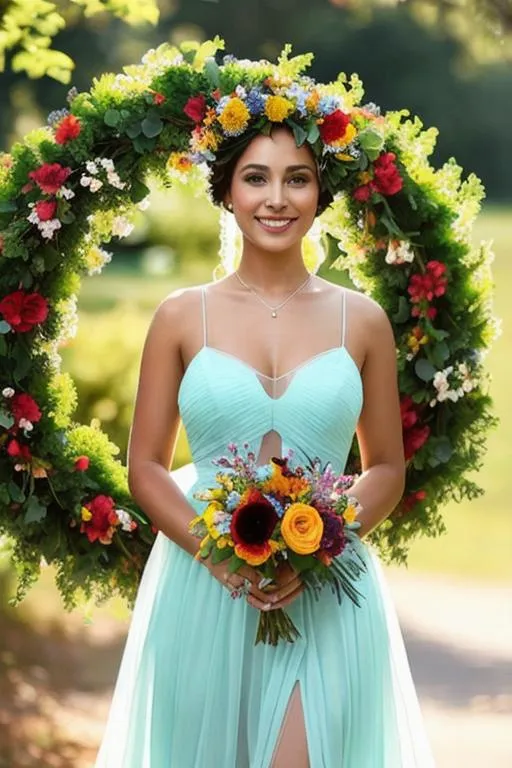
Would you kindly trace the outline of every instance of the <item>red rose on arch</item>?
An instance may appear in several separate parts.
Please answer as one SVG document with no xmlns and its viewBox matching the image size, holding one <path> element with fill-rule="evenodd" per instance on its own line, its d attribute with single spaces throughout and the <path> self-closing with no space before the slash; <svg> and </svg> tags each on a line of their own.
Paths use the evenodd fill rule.
<svg viewBox="0 0 512 768">
<path fill-rule="evenodd" d="M 327 144 L 335 142 L 343 137 L 350 122 L 350 117 L 340 109 L 338 109 L 323 118 L 323 122 L 319 124 L 319 130 L 322 141 Z"/>
<path fill-rule="evenodd" d="M 17 393 L 9 400 L 10 409 L 17 423 L 23 418 L 33 423 L 38 422 L 41 418 L 42 414 L 36 402 L 29 394 L 23 393 Z"/>
<path fill-rule="evenodd" d="M 374 175 L 371 184 L 373 189 L 385 196 L 390 196 L 396 194 L 402 189 L 403 181 L 395 164 L 396 156 L 393 152 L 384 152 L 374 161 Z"/>
<path fill-rule="evenodd" d="M 195 123 L 200 123 L 204 118 L 206 111 L 206 100 L 204 95 L 202 94 L 189 98 L 183 110 L 186 115 Z"/>
<path fill-rule="evenodd" d="M 371 195 L 372 191 L 371 187 L 367 184 L 365 184 L 356 188 L 353 193 L 353 197 L 359 202 L 367 202 Z"/>
<path fill-rule="evenodd" d="M 414 403 L 411 397 L 407 395 L 401 399 L 400 407 L 403 435 L 404 453 L 406 462 L 412 458 L 417 451 L 425 444 L 430 434 L 430 426 L 420 424 L 420 416 L 421 408 Z"/>
<path fill-rule="evenodd" d="M 6 322 L 10 324 L 14 331 L 19 332 L 26 332 L 31 330 L 37 324 L 44 322 L 48 314 L 48 304 L 46 299 L 38 293 L 32 293 L 28 294 L 22 290 L 18 290 L 4 297 L 0 302 L 0 313 Z"/>
<path fill-rule="evenodd" d="M 103 544 L 109 544 L 111 543 L 115 528 L 119 524 L 119 520 L 115 511 L 115 502 L 110 496 L 102 495 L 98 495 L 83 506 L 92 514 L 90 520 L 82 520 L 80 532 L 86 534 L 89 541 L 92 543 L 98 540 Z"/>
<path fill-rule="evenodd" d="M 69 114 L 62 119 L 57 125 L 55 133 L 55 139 L 56 143 L 62 145 L 67 143 L 72 140 L 76 139 L 80 134 L 81 130 L 81 122 L 75 115 Z"/>
<path fill-rule="evenodd" d="M 88 456 L 82 455 L 77 458 L 74 463 L 74 471 L 86 471 L 89 467 L 90 461 Z"/>
<path fill-rule="evenodd" d="M 47 221 L 53 219 L 55 215 L 57 207 L 57 203 L 55 201 L 47 200 L 43 200 L 35 203 L 35 208 L 39 221 Z"/>
<path fill-rule="evenodd" d="M 12 439 L 7 446 L 7 453 L 12 457 L 21 458 L 27 461 L 30 461 L 32 457 L 29 447 L 20 443 L 17 439 Z"/>
<path fill-rule="evenodd" d="M 71 168 L 62 166 L 58 163 L 50 164 L 46 163 L 38 169 L 29 173 L 29 177 L 38 185 L 42 192 L 49 194 L 55 194 L 64 184 L 71 173 Z"/>
</svg>

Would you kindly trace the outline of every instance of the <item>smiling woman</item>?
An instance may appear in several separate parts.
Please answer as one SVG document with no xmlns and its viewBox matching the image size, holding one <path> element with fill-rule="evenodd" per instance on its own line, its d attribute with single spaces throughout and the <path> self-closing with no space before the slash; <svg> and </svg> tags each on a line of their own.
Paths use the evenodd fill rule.
<svg viewBox="0 0 512 768">
<path fill-rule="evenodd" d="M 84 593 L 102 598 L 118 592 L 137 602 L 98 767 L 280 768 L 284 766 L 402 768 L 431 765 L 401 639 L 397 639 L 371 543 L 399 562 L 412 536 L 442 531 L 439 505 L 450 497 L 473 497 L 482 491 L 466 474 L 479 465 L 492 418 L 481 354 L 493 339 L 487 249 L 471 250 L 468 233 L 483 190 L 474 176 L 461 183 L 461 170 L 452 162 L 435 171 L 427 161 L 435 136 L 402 112 L 383 115 L 373 104 L 360 105 L 363 90 L 357 76 L 322 85 L 301 74 L 312 57 L 290 58 L 287 48 L 277 64 L 214 59 L 221 42 L 162 48 L 119 76 L 105 75 L 88 94 L 70 94 L 71 110 L 50 117 L 50 125 L 31 135 L 0 161 L 0 392 L 0 530 L 14 538 L 15 559 L 21 570 L 20 596 L 38 572 L 41 557 L 57 565 L 59 586 L 69 606 Z M 114 458 L 116 450 L 99 430 L 72 422 L 75 393 L 71 380 L 60 372 L 59 345 L 71 334 L 81 273 L 98 271 L 108 258 L 100 243 L 129 231 L 128 215 L 149 193 L 143 180 L 151 171 L 166 181 L 184 177 L 230 211 L 242 233 L 242 251 L 235 269 L 212 283 L 172 293 L 156 309 L 143 350 L 126 470 Z M 215 484 L 217 463 L 228 443 L 244 445 L 258 466 L 275 457 L 282 469 L 265 499 L 279 519 L 290 500 L 299 504 L 293 541 L 314 527 L 317 561 L 351 575 L 363 563 L 360 607 L 324 589 L 317 601 L 291 560 L 276 561 L 272 597 L 250 563 L 234 570 L 225 555 L 212 556 L 190 531 L 191 520 L 206 511 L 194 493 Z M 316 501 L 316 514 L 303 512 L 311 498 L 293 497 L 283 458 L 305 454 L 319 460 L 330 478 L 356 474 L 350 489 L 360 528 L 342 552 L 327 490 Z M 329 247 L 342 251 L 335 266 L 346 268 L 360 291 L 342 289 L 318 277 L 302 256 L 303 239 L 314 222 L 321 222 Z M 253 645 L 259 614 L 286 607 L 301 635 L 295 642 Z M 235 543 L 215 502 L 203 520 L 230 557 Z M 182 473 L 169 473 L 181 421 L 189 439 L 194 463 Z M 233 604 L 225 587 L 247 599 Z"/>
</svg>

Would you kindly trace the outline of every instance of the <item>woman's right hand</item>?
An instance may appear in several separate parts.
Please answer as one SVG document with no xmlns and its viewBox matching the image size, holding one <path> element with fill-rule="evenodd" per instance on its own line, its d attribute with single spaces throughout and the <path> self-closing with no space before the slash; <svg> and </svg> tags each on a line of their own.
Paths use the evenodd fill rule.
<svg viewBox="0 0 512 768">
<path fill-rule="evenodd" d="M 250 582 L 247 600 L 250 605 L 260 610 L 268 611 L 275 607 L 282 607 L 292 601 L 304 587 L 297 574 L 289 573 L 285 583 L 281 584 L 281 578 L 278 578 L 277 583 L 265 587 L 265 591 L 258 586 L 262 580 L 262 575 L 254 568 L 246 564 L 242 566 L 234 573 L 229 571 L 230 557 L 216 564 L 212 564 L 210 556 L 200 562 L 207 567 L 211 574 L 226 588 L 230 590 L 244 585 L 246 578 Z M 273 590 L 279 590 L 278 594 L 273 594 Z M 277 601 L 278 605 L 274 606 Z"/>
</svg>

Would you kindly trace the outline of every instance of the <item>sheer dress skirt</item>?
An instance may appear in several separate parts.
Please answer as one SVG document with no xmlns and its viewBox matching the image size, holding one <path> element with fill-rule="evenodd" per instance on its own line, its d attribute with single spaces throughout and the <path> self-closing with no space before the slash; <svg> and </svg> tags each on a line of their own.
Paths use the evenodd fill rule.
<svg viewBox="0 0 512 768">
<path fill-rule="evenodd" d="M 376 556 L 362 542 L 357 546 L 368 568 L 358 586 L 364 596 L 360 608 L 344 598 L 341 605 L 327 587 L 318 601 L 306 591 L 286 609 L 302 635 L 293 643 L 281 643 L 276 647 L 254 643 L 259 613 L 244 600 L 231 600 L 228 590 L 186 552 L 160 532 L 148 561 L 136 602 L 105 733 L 94 768 L 270 768 L 294 687 L 300 687 L 310 768 L 429 768 L 434 765 L 425 734 L 400 630 Z M 191 465 L 172 474 L 187 496 L 210 480 Z"/>
</svg>

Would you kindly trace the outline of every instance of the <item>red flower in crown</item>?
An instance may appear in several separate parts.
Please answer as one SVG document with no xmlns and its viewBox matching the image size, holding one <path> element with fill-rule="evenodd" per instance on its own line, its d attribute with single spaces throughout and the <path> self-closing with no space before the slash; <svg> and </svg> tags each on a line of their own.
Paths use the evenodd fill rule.
<svg viewBox="0 0 512 768">
<path fill-rule="evenodd" d="M 75 115 L 69 114 L 60 121 L 56 127 L 55 134 L 55 140 L 57 144 L 63 145 L 75 139 L 80 135 L 81 129 L 81 122 Z"/>
<path fill-rule="evenodd" d="M 38 293 L 32 293 L 28 294 L 22 290 L 18 290 L 6 296 L 0 302 L 0 315 L 2 315 L 5 321 L 9 323 L 14 331 L 19 332 L 26 332 L 31 330 L 37 324 L 44 322 L 48 314 L 48 307 L 47 300 Z"/>
<path fill-rule="evenodd" d="M 9 401 L 11 411 L 17 423 L 21 419 L 25 419 L 33 423 L 38 422 L 41 418 L 42 414 L 36 402 L 29 394 L 23 393 L 17 393 Z"/>
<path fill-rule="evenodd" d="M 43 200 L 35 203 L 35 208 L 39 221 L 47 221 L 53 219 L 55 215 L 57 207 L 57 203 L 55 201 L 47 200 Z"/>
<path fill-rule="evenodd" d="M 385 196 L 390 196 L 396 194 L 402 189 L 403 181 L 395 164 L 396 156 L 393 152 L 385 152 L 378 157 L 374 163 L 374 176 L 371 184 L 373 189 Z"/>
<path fill-rule="evenodd" d="M 80 533 L 86 533 L 88 540 L 92 543 L 98 540 L 104 544 L 110 544 L 116 527 L 120 522 L 115 510 L 115 502 L 110 496 L 102 495 L 98 495 L 83 506 L 88 512 L 84 514 L 84 508 L 82 511 L 82 521 L 80 529 Z"/>
<path fill-rule="evenodd" d="M 64 167 L 57 163 L 50 164 L 46 163 L 38 169 L 29 173 L 29 177 L 38 185 L 42 192 L 49 194 L 55 194 L 64 184 L 71 173 L 70 167 Z"/>
<path fill-rule="evenodd" d="M 335 142 L 343 137 L 350 122 L 350 117 L 340 109 L 338 109 L 323 118 L 323 122 L 319 126 L 319 130 L 322 141 L 327 144 Z"/>
<path fill-rule="evenodd" d="M 199 94 L 201 95 L 189 98 L 183 110 L 186 115 L 196 124 L 201 123 L 206 113 L 206 100 L 204 94 Z"/>
</svg>

